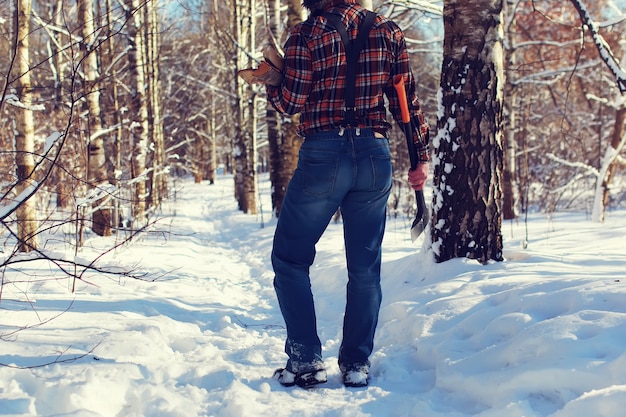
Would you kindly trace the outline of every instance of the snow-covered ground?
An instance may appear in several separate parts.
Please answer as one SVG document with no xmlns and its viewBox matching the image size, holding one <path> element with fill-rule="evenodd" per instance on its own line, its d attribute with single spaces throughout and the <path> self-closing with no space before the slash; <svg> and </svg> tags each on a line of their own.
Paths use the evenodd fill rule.
<svg viewBox="0 0 626 417">
<path fill-rule="evenodd" d="M 270 218 L 269 187 L 266 177 L 262 183 L 264 216 L 245 215 L 236 210 L 231 177 L 221 177 L 215 185 L 178 182 L 177 198 L 165 204 L 161 218 L 149 233 L 99 260 L 104 265 L 116 263 L 131 271 L 148 273 L 144 281 L 88 273 L 71 293 L 72 284 L 44 263 L 21 264 L 19 271 L 5 270 L 0 305 L 0 392 L 0 416 L 154 417 L 159 416 L 240 416 L 505 417 L 620 417 L 626 410 L 626 211 L 609 212 L 605 224 L 594 224 L 582 213 L 535 214 L 526 223 L 503 225 L 506 261 L 484 266 L 465 258 L 436 264 L 422 251 L 422 242 L 410 243 L 408 219 L 390 219 L 384 244 L 383 286 L 384 296 L 369 388 L 348 390 L 341 383 L 336 361 L 340 340 L 346 278 L 341 224 L 331 224 L 319 245 L 312 278 L 329 382 L 313 390 L 283 387 L 271 378 L 275 368 L 285 365 L 284 328 L 273 290 L 269 257 L 275 220 Z M 90 260 L 105 242 L 92 237 L 79 256 Z M 59 239 L 58 250 L 72 250 Z M 528 244 L 524 249 L 527 226 Z"/>
</svg>

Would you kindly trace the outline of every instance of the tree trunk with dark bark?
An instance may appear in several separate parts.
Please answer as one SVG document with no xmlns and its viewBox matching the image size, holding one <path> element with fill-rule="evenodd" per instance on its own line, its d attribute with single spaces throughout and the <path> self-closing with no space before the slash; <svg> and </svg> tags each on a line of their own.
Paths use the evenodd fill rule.
<svg viewBox="0 0 626 417">
<path fill-rule="evenodd" d="M 252 67 L 253 63 L 249 54 L 255 50 L 255 13 L 253 13 L 256 9 L 254 0 L 247 0 L 242 3 L 235 3 L 234 24 L 237 42 L 235 46 L 237 59 L 234 76 L 238 98 L 235 110 L 235 118 L 237 125 L 235 131 L 234 148 L 235 172 L 235 196 L 238 202 L 238 208 L 245 213 L 257 214 L 256 191 L 256 125 L 255 94 L 252 87 L 243 82 L 237 75 L 237 71 L 242 68 Z"/>
<path fill-rule="evenodd" d="M 270 152 L 270 176 L 272 184 L 272 206 L 274 215 L 278 217 L 280 212 L 286 191 L 289 183 L 297 166 L 299 150 L 302 142 L 301 138 L 297 135 L 298 115 L 288 119 L 282 118 L 272 109 L 268 111 L 267 117 Z M 290 27 L 299 23 L 302 21 L 302 9 L 301 2 L 294 1 L 290 1 L 288 5 L 288 23 Z M 275 39 L 282 39 L 275 26 L 273 32 Z M 274 0 L 277 4 L 274 7 L 278 8 L 281 2 Z M 275 21 L 279 21 L 280 15 L 274 16 Z M 277 9 L 275 13 L 279 13 Z"/>
<path fill-rule="evenodd" d="M 438 118 L 439 133 L 433 142 L 435 155 L 434 172 L 434 209 L 431 232 L 432 245 L 436 261 L 440 262 L 458 257 L 466 257 L 484 263 L 490 260 L 501 261 L 503 248 L 501 230 L 501 182 L 503 158 L 502 141 L 503 67 L 502 34 L 502 0 L 445 0 L 444 5 L 444 55 L 440 85 L 442 114 Z"/>
</svg>

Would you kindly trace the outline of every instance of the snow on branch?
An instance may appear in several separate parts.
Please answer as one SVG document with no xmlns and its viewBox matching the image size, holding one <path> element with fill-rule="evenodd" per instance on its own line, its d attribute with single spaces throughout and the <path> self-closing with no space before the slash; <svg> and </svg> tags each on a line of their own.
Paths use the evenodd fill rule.
<svg viewBox="0 0 626 417">
<path fill-rule="evenodd" d="M 5 102 L 8 104 L 18 108 L 31 110 L 32 111 L 45 111 L 45 106 L 43 105 L 28 105 L 21 102 L 18 96 L 13 94 L 10 94 L 5 97 Z"/>
<path fill-rule="evenodd" d="M 622 94 L 626 93 L 626 72 L 620 65 L 618 61 L 613 54 L 609 46 L 599 32 L 596 24 L 591 17 L 585 6 L 583 5 L 581 0 L 570 0 L 580 15 L 582 23 L 591 31 L 593 38 L 595 44 L 603 61 L 604 61 L 615 78 L 619 89 Z"/>
<path fill-rule="evenodd" d="M 518 85 L 526 83 L 533 83 L 550 85 L 556 82 L 562 77 L 576 70 L 587 69 L 592 68 L 600 64 L 600 60 L 596 60 L 582 64 L 578 64 L 570 67 L 547 70 L 526 76 L 511 82 L 514 85 Z"/>
<path fill-rule="evenodd" d="M 19 195 L 8 204 L 4 206 L 0 207 L 0 221 L 2 221 L 11 215 L 23 202 L 27 200 L 34 195 L 38 188 L 38 183 L 33 183 L 25 188 Z"/>
<path fill-rule="evenodd" d="M 391 3 L 394 5 L 403 6 L 409 9 L 416 10 L 428 13 L 439 16 L 443 16 L 443 7 L 430 1 L 426 0 L 396 0 L 387 3 Z"/>
<path fill-rule="evenodd" d="M 588 174 L 592 175 L 597 177 L 599 175 L 599 171 L 595 168 L 585 163 L 581 162 L 574 162 L 565 160 L 551 153 L 546 153 L 546 157 L 553 161 L 569 167 L 582 169 L 584 171 Z"/>
<path fill-rule="evenodd" d="M 116 124 L 111 126 L 107 128 L 103 128 L 98 131 L 93 133 L 88 140 L 93 141 L 102 136 L 108 135 L 109 133 L 113 132 L 119 128 L 122 124 L 120 123 L 121 124 Z"/>
</svg>

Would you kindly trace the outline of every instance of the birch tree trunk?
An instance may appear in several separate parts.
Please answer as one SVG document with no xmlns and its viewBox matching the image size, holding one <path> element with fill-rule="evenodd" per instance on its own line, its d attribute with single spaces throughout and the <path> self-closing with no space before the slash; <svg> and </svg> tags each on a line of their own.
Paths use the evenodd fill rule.
<svg viewBox="0 0 626 417">
<path fill-rule="evenodd" d="M 237 72 L 246 66 L 241 61 L 241 52 L 235 44 L 235 65 L 233 77 L 237 94 L 236 102 L 233 106 L 233 119 L 235 123 L 234 129 L 233 148 L 234 191 L 235 197 L 238 203 L 238 209 L 246 213 L 248 206 L 245 197 L 245 187 L 244 183 L 245 169 L 247 162 L 246 148 L 243 136 L 244 111 L 243 106 L 245 102 L 243 95 L 246 87 L 237 75 Z M 242 13 L 241 8 L 236 0 L 231 1 L 234 7 L 233 20 L 233 29 L 238 43 L 242 38 L 242 23 L 241 25 Z"/>
<path fill-rule="evenodd" d="M 54 101 L 54 108 L 56 109 L 61 108 L 64 94 L 63 87 L 64 76 L 61 61 L 61 51 L 59 46 L 63 44 L 62 35 L 56 31 L 49 35 L 54 38 L 50 42 L 50 59 L 53 72 L 55 88 Z M 63 0 L 56 0 L 54 6 L 52 6 L 52 22 L 58 27 L 62 27 L 63 9 Z"/>
<path fill-rule="evenodd" d="M 149 131 L 148 124 L 148 111 L 146 98 L 145 77 L 145 60 L 142 34 L 140 29 L 143 22 L 141 18 L 142 14 L 138 12 L 140 0 L 126 0 L 126 16 L 128 23 L 128 33 L 129 49 L 128 56 L 131 79 L 130 117 L 131 146 L 132 150 L 131 163 L 131 174 L 134 184 L 134 195 L 132 205 L 132 215 L 133 221 L 143 222 L 145 216 L 147 192 L 145 173 Z"/>
<path fill-rule="evenodd" d="M 257 197 L 257 167 L 258 163 L 257 142 L 257 128 L 256 93 L 252 91 L 252 86 L 246 85 L 247 105 L 247 110 L 244 114 L 244 120 L 247 127 L 244 137 L 244 142 L 247 147 L 247 163 L 245 179 L 245 185 L 247 209 L 245 212 L 251 214 L 257 214 L 258 210 Z M 247 0 L 247 15 L 249 22 L 247 31 L 248 45 L 248 50 L 253 54 L 256 49 L 256 0 Z M 253 64 L 249 57 L 249 67 Z"/>
<path fill-rule="evenodd" d="M 209 123 L 210 136 L 208 146 L 208 153 L 206 170 L 204 174 L 206 180 L 208 180 L 210 184 L 214 184 L 217 166 L 217 139 L 216 106 L 213 101 L 211 104 L 211 115 Z"/>
<path fill-rule="evenodd" d="M 503 198 L 502 209 L 503 215 L 503 219 L 508 220 L 517 219 L 519 214 L 518 206 L 519 196 L 518 184 L 516 174 L 516 167 L 517 141 L 516 143 L 517 118 L 516 111 L 513 107 L 517 98 L 517 94 L 514 88 L 507 88 L 508 93 L 505 105 L 507 122 L 506 131 L 503 136 L 504 144 L 504 152 L 502 182 Z"/>
<path fill-rule="evenodd" d="M 234 26 L 237 34 L 237 63 L 234 76 L 238 95 L 236 114 L 236 133 L 234 148 L 235 170 L 235 196 L 238 202 L 239 209 L 245 213 L 257 214 L 256 193 L 256 126 L 255 95 L 251 86 L 240 80 L 236 73 L 241 68 L 251 67 L 255 64 L 250 57 L 249 53 L 253 53 L 255 49 L 255 19 L 256 13 L 255 0 L 248 0 L 235 5 L 236 9 Z"/>
<path fill-rule="evenodd" d="M 434 163 L 434 209 L 431 232 L 432 246 L 436 261 L 440 262 L 457 257 L 466 257 L 484 263 L 490 260 L 502 261 L 501 209 L 502 136 L 502 115 L 503 89 L 502 14 L 503 0 L 445 0 L 444 5 L 444 53 L 440 86 L 441 113 L 438 118 L 439 133 L 433 141 L 435 154 Z"/>
<path fill-rule="evenodd" d="M 217 142 L 218 138 L 217 131 L 217 107 L 216 100 L 212 99 L 210 106 L 210 118 L 208 122 L 209 134 L 208 152 L 206 164 L 206 169 L 203 175 L 204 179 L 209 181 L 210 184 L 214 184 L 216 179 L 217 161 Z M 218 30 L 215 24 L 209 25 L 210 35 L 210 39 L 216 40 L 219 39 Z M 214 24 L 218 16 L 220 16 L 218 4 L 217 2 L 213 2 L 212 7 L 212 21 Z"/>
<path fill-rule="evenodd" d="M 122 122 L 119 88 L 118 75 L 117 69 L 111 67 L 111 73 L 109 76 L 109 100 L 105 102 L 105 110 L 110 116 L 110 124 L 118 127 L 114 130 L 111 150 L 115 175 L 112 180 L 118 191 L 120 186 L 119 177 L 122 170 L 122 139 L 124 136 Z M 104 56 L 109 58 L 107 64 L 110 65 L 112 60 L 115 55 L 116 41 L 115 37 L 108 35 L 106 41 L 106 52 Z M 106 26 L 110 32 L 113 28 L 113 9 L 112 0 L 105 0 L 105 14 Z M 116 228 L 120 225 L 121 204 L 119 199 L 115 199 L 114 203 L 112 219 Z"/>
<path fill-rule="evenodd" d="M 145 48 L 148 95 L 148 121 L 150 142 L 153 146 L 151 162 L 149 206 L 155 208 L 159 206 L 167 193 L 167 178 L 165 168 L 165 150 L 163 129 L 161 113 L 161 96 L 159 78 L 159 25 L 157 9 L 158 1 L 152 0 L 145 3 Z"/>
<path fill-rule="evenodd" d="M 505 52 L 506 57 L 505 74 L 505 91 L 506 99 L 504 103 L 505 134 L 503 136 L 504 144 L 503 149 L 504 153 L 502 181 L 503 196 L 502 211 L 504 220 L 515 219 L 518 217 L 519 194 L 516 165 L 517 143 L 516 139 L 517 131 L 517 89 L 513 82 L 516 74 L 515 46 L 516 42 L 514 38 L 516 32 L 511 28 L 513 25 L 514 9 L 507 9 L 507 27 L 505 31 L 507 35 L 507 48 Z"/>
<path fill-rule="evenodd" d="M 65 96 L 64 85 L 64 62 L 62 50 L 62 46 L 67 36 L 54 30 L 54 32 L 49 33 L 49 56 L 50 66 L 54 82 L 54 99 L 52 108 L 55 112 L 60 110 L 63 106 L 63 97 Z M 66 170 L 55 167 L 52 171 L 50 179 L 56 192 L 56 206 L 58 210 L 71 210 L 76 208 L 72 201 L 74 193 L 76 179 L 70 176 Z M 62 27 L 64 14 L 63 9 L 63 0 L 55 0 L 53 5 L 51 5 L 51 13 L 49 18 L 56 27 Z M 66 166 L 71 164 L 67 157 Z M 68 171 L 72 172 L 72 167 L 69 167 Z"/>
<path fill-rule="evenodd" d="M 15 122 L 15 142 L 16 150 L 15 157 L 17 180 L 17 188 L 18 197 L 23 199 L 16 211 L 17 224 L 18 252 L 29 252 L 39 247 L 37 236 L 38 224 L 36 212 L 36 202 L 34 197 L 24 198 L 28 193 L 28 189 L 36 185 L 33 176 L 35 166 L 34 153 L 34 122 L 32 106 L 32 89 L 30 75 L 29 39 L 31 10 L 31 0 L 15 0 L 15 67 L 15 89 L 22 107 L 16 109 Z"/>
<path fill-rule="evenodd" d="M 94 0 L 77 0 L 78 18 L 82 28 L 82 37 L 81 48 L 84 54 L 83 65 L 84 76 L 85 94 L 88 111 L 88 160 L 87 181 L 90 187 L 95 190 L 97 194 L 103 194 L 104 190 L 97 192 L 105 186 L 109 185 L 104 142 L 101 119 L 100 95 L 98 83 L 99 77 L 98 62 L 96 52 L 93 48 L 96 40 L 94 34 Z M 92 214 L 92 231 L 101 236 L 110 236 L 112 232 L 111 223 L 112 211 L 110 198 L 107 194 L 92 203 L 97 207 Z"/>
</svg>

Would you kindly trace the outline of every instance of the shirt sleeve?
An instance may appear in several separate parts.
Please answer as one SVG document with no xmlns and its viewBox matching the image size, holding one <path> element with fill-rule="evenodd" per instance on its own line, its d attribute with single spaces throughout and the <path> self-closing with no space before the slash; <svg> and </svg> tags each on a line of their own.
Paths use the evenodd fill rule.
<svg viewBox="0 0 626 417">
<path fill-rule="evenodd" d="M 389 84 L 386 88 L 386 93 L 389 103 L 389 109 L 394 119 L 397 123 L 401 124 L 401 112 L 398 98 L 393 83 L 393 79 L 396 75 L 400 74 L 404 76 L 407 99 L 411 116 L 411 121 L 413 136 L 413 140 L 416 146 L 418 159 L 418 163 L 425 163 L 430 161 L 429 138 L 429 126 L 421 109 L 420 103 L 416 91 L 416 83 L 409 62 L 409 58 L 405 38 L 398 27 L 394 37 L 397 61 L 391 65 L 392 71 L 392 75 Z"/>
<path fill-rule="evenodd" d="M 304 39 L 298 32 L 291 34 L 285 44 L 285 57 L 283 73 L 283 77 L 281 85 L 275 87 L 266 85 L 267 98 L 273 107 L 279 112 L 288 115 L 293 115 L 302 111 L 311 91 L 313 79 L 312 61 L 309 49 Z"/>
</svg>

